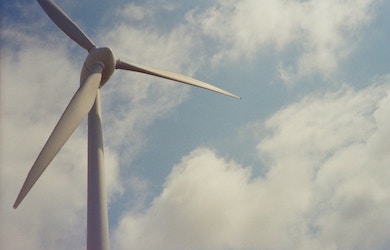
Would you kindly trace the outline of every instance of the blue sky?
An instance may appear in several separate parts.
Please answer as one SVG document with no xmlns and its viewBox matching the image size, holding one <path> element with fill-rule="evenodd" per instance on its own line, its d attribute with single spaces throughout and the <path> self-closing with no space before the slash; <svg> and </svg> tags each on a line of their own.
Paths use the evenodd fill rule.
<svg viewBox="0 0 390 250">
<path fill-rule="evenodd" d="M 390 131 L 389 18 L 390 5 L 389 1 L 369 0 L 345 1 L 337 0 L 281 1 L 252 0 L 178 1 L 58 1 L 58 5 L 99 45 L 111 47 L 117 56 L 129 61 L 187 74 L 237 94 L 244 99 L 238 100 L 188 86 L 135 73 L 117 71 L 102 89 L 102 100 L 111 245 L 114 249 L 389 249 L 390 168 Z M 12 209 L 12 205 L 33 162 L 78 86 L 82 64 L 87 54 L 56 27 L 34 1 L 2 1 L 1 16 L 1 220 L 0 243 L 4 249 L 85 249 L 86 230 L 86 121 L 78 128 L 17 210 Z"/>
</svg>

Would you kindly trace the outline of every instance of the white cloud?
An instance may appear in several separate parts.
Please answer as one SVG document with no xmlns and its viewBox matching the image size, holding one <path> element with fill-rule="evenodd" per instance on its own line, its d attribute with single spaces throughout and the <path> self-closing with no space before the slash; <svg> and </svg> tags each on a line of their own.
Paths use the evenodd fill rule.
<svg viewBox="0 0 390 250">
<path fill-rule="evenodd" d="M 326 76 L 335 71 L 340 61 L 352 52 L 360 28 L 368 23 L 371 17 L 370 6 L 374 1 L 368 0 L 350 1 L 330 0 L 313 1 L 281 0 L 273 1 L 245 0 L 237 1 L 219 0 L 217 5 L 210 7 L 207 11 L 199 13 L 189 13 L 188 19 L 192 25 L 200 28 L 201 32 L 218 41 L 218 48 L 214 58 L 218 63 L 225 59 L 255 58 L 262 52 L 271 48 L 284 55 L 284 59 L 281 59 L 280 74 L 281 78 L 287 82 L 292 82 L 300 77 L 319 73 Z M 282 52 L 290 50 L 299 53 L 286 61 L 286 54 Z M 292 59 L 293 63 L 289 63 Z"/>
<path fill-rule="evenodd" d="M 387 164 L 388 160 L 389 117 L 388 78 L 383 83 L 358 92 L 347 87 L 342 91 L 321 96 L 311 96 L 279 112 L 266 122 L 267 131 L 253 131 L 258 135 L 271 134 L 258 144 L 259 153 L 269 168 L 267 176 L 252 178 L 250 169 L 217 156 L 211 149 L 199 148 L 186 157 L 175 167 L 167 180 L 162 193 L 146 211 L 143 207 L 132 207 L 124 216 L 113 236 L 116 247 L 126 249 L 130 246 L 173 249 L 192 248 L 251 248 L 264 247 L 287 248 L 293 246 L 307 249 L 336 246 L 350 248 L 357 246 L 378 248 L 387 244 L 389 193 Z M 8 249 L 85 248 L 86 152 L 85 125 L 77 130 L 19 208 L 15 211 L 11 207 L 30 166 L 78 85 L 82 54 L 72 52 L 77 47 L 70 41 L 64 41 L 51 33 L 39 34 L 39 30 L 46 27 L 47 19 L 38 24 L 31 22 L 29 30 L 18 25 L 2 29 L 1 96 L 2 128 L 1 224 L 0 243 Z M 207 14 L 197 13 L 193 17 L 201 17 L 203 32 L 214 37 L 223 48 L 218 51 L 221 59 L 247 56 L 261 48 L 272 46 L 280 52 L 297 45 L 301 52 L 289 70 L 281 64 L 286 77 L 294 78 L 294 74 L 305 75 L 317 70 L 326 73 L 339 63 L 339 56 L 359 27 L 367 22 L 367 11 L 370 1 L 309 1 L 305 3 L 289 1 L 260 2 L 264 8 L 253 1 L 230 2 L 221 0 L 219 5 L 209 9 Z M 118 193 L 135 191 L 138 204 L 143 202 L 143 193 L 149 192 L 149 183 L 140 177 L 126 175 L 122 172 L 145 143 L 147 127 L 186 99 L 189 88 L 167 82 L 157 84 L 158 80 L 128 72 L 117 72 L 102 91 L 103 99 L 108 194 L 112 203 Z M 117 20 L 118 24 L 98 35 L 103 45 L 107 44 L 123 59 L 186 73 L 193 74 L 204 59 L 205 48 L 200 49 L 199 40 L 194 38 L 192 22 L 179 25 L 167 33 L 151 28 L 146 21 L 141 29 Z M 142 6 L 130 5 L 119 14 L 121 20 L 135 11 L 139 13 L 133 20 L 144 21 L 156 10 L 149 10 Z M 304 19 L 299 19 L 304 5 L 310 10 Z M 326 13 L 339 13 L 336 18 L 327 19 Z M 317 14 L 322 24 L 311 24 Z M 238 33 L 228 33 L 234 28 L 246 28 Z M 257 19 L 257 10 L 269 19 L 264 22 L 263 16 Z M 286 19 L 281 19 L 276 11 L 281 11 Z M 322 33 L 314 28 L 321 26 Z"/>
<path fill-rule="evenodd" d="M 153 11 L 152 12 L 151 8 L 146 8 L 142 6 L 134 4 L 135 3 L 131 3 L 120 9 L 117 9 L 117 11 L 116 15 L 117 15 L 122 18 L 125 18 L 125 20 L 129 20 L 130 21 L 135 20 L 139 21 L 151 16 Z M 152 6 L 147 6 L 150 7 Z"/>
<path fill-rule="evenodd" d="M 1 87 L 2 137 L 2 186 L 7 188 L 1 188 L 1 210 L 2 222 L 0 236 L 0 243 L 8 249 L 40 249 L 61 247 L 79 249 L 85 247 L 86 203 L 86 158 L 87 148 L 85 123 L 71 137 L 17 210 L 12 210 L 12 205 L 33 161 L 39 152 L 79 84 L 79 77 L 83 54 L 74 52 L 75 47 L 72 41 L 53 35 L 47 29 L 43 40 L 39 31 L 46 27 L 39 21 L 30 23 L 28 31 L 23 24 L 13 24 L 2 29 Z M 129 181 L 134 184 L 132 190 L 141 188 L 138 184 L 146 182 L 133 176 L 124 175 L 119 168 L 120 160 L 130 166 L 132 158 L 145 143 L 145 130 L 150 124 L 184 100 L 190 88 L 163 80 L 158 80 L 135 73 L 119 71 L 102 90 L 105 143 L 106 178 L 109 201 L 115 202 L 117 194 L 124 194 L 123 183 Z M 106 41 L 123 60 L 128 56 L 134 58 L 130 62 L 143 63 L 185 73 L 193 73 L 199 62 L 192 62 L 188 56 L 193 44 L 185 29 L 180 27 L 167 34 L 136 29 L 126 25 L 118 25 L 100 37 L 102 41 Z"/>
<path fill-rule="evenodd" d="M 269 135 L 258 143 L 258 151 L 270 168 L 266 175 L 259 177 L 251 177 L 251 169 L 219 157 L 210 149 L 198 148 L 176 165 L 167 179 L 162 192 L 145 212 L 130 212 L 123 218 L 114 236 L 117 249 L 135 248 L 140 249 L 344 249 L 384 249 L 390 245 L 387 234 L 390 228 L 390 217 L 388 213 L 390 206 L 390 192 L 388 163 L 390 159 L 388 151 L 390 131 L 388 114 L 390 110 L 390 85 L 388 76 L 380 83 L 359 91 L 346 87 L 342 91 L 307 97 L 281 110 L 267 120 L 266 125 Z"/>
<path fill-rule="evenodd" d="M 84 124 L 74 133 L 16 211 L 11 207 L 35 158 L 79 85 L 79 77 L 82 61 L 76 61 L 78 56 L 73 57 L 66 43 L 52 35 L 50 41 L 41 40 L 38 34 L 22 32 L 23 27 L 2 28 L 2 40 L 6 45 L 2 46 L 1 91 L 2 132 L 1 185 L 1 222 L 0 243 L 6 249 L 81 249 L 85 247 L 86 225 L 86 181 L 87 149 L 86 132 Z M 109 197 L 122 190 L 121 185 L 118 181 L 118 162 L 114 153 L 107 147 L 105 151 L 106 160 L 108 193 Z"/>
<path fill-rule="evenodd" d="M 116 149 L 126 147 L 131 152 L 121 156 L 121 160 L 128 163 L 132 161 L 134 155 L 143 147 L 146 140 L 144 132 L 147 127 L 186 99 L 191 88 L 178 83 L 133 72 L 117 71 L 115 76 L 104 88 L 103 94 L 105 127 L 110 131 L 106 134 L 111 147 Z M 164 69 L 189 75 L 194 73 L 202 61 L 201 57 L 197 60 L 193 60 L 196 42 L 189 31 L 184 26 L 179 26 L 168 32 L 163 33 L 149 26 L 147 22 L 141 27 L 137 27 L 124 23 L 120 22 L 99 38 L 104 44 L 108 44 L 120 59 L 125 61 Z M 128 15 L 128 11 L 136 8 L 148 13 L 153 10 L 143 6 L 131 6 L 119 12 L 119 16 Z M 110 112 L 115 109 L 115 113 Z"/>
<path fill-rule="evenodd" d="M 389 119 L 382 116 L 390 110 L 389 94 L 390 92 L 388 76 L 378 85 L 374 85 L 362 91 L 357 91 L 347 88 L 338 93 L 327 94 L 323 96 L 305 98 L 298 103 L 283 110 L 268 120 L 266 124 L 272 132 L 271 136 L 260 143 L 258 148 L 271 167 L 267 177 L 271 179 L 279 179 L 279 185 L 286 183 L 294 185 L 296 181 L 302 185 L 304 190 L 310 192 L 310 204 L 305 212 L 306 226 L 309 230 L 310 240 L 305 240 L 304 244 L 305 248 L 334 248 L 351 249 L 360 248 L 381 249 L 390 244 L 384 232 L 388 231 L 390 226 L 388 214 L 384 210 L 388 210 L 390 203 L 390 198 L 387 194 L 390 188 L 386 181 L 390 173 L 388 169 L 389 156 L 383 149 L 388 148 L 389 142 L 377 138 L 388 138 L 390 132 L 387 128 L 390 123 Z M 294 197 L 301 193 L 290 186 L 295 192 Z M 297 175 L 301 178 L 290 178 Z"/>
<path fill-rule="evenodd" d="M 128 4 L 124 5 L 120 8 L 115 11 L 115 14 L 121 22 L 127 22 L 142 21 L 142 23 L 147 25 L 158 13 L 160 11 L 167 11 L 171 12 L 178 8 L 178 4 L 171 1 L 167 1 L 161 0 L 163 1 L 144 1 L 141 5 L 133 3 Z"/>
</svg>

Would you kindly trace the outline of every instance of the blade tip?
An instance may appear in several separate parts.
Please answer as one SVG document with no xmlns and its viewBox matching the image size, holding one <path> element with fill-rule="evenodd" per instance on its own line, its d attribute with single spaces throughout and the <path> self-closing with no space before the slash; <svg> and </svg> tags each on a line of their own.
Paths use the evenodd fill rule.
<svg viewBox="0 0 390 250">
<path fill-rule="evenodd" d="M 13 206 L 14 209 L 17 209 L 18 205 L 19 207 L 20 202 L 16 201 L 15 202 Z"/>
<path fill-rule="evenodd" d="M 25 197 L 25 195 L 22 196 L 22 189 L 15 201 L 13 207 L 15 209 L 18 207 Z"/>
<path fill-rule="evenodd" d="M 242 98 L 241 97 L 231 93 L 229 93 L 229 96 L 234 98 L 239 99 L 241 100 Z"/>
</svg>

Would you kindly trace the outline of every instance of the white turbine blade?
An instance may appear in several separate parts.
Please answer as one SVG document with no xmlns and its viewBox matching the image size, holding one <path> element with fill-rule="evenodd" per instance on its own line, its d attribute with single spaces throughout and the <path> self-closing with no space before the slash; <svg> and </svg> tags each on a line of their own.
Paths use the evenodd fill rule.
<svg viewBox="0 0 390 250">
<path fill-rule="evenodd" d="M 97 46 L 84 34 L 84 33 L 71 19 L 71 18 L 66 15 L 54 1 L 50 0 L 37 0 L 37 1 L 53 22 L 65 33 L 73 40 L 77 43 L 82 47 L 88 51 Z"/>
<path fill-rule="evenodd" d="M 43 148 L 29 172 L 27 177 L 15 202 L 14 208 L 17 208 L 20 203 L 24 198 L 58 152 L 85 117 L 93 106 L 100 83 L 102 72 L 102 65 L 98 64 L 95 64 L 89 75 L 77 91 L 70 102 Z"/>
<path fill-rule="evenodd" d="M 117 61 L 116 68 L 119 69 L 133 71 L 151 75 L 180 82 L 209 90 L 222 94 L 232 97 L 241 99 L 239 97 L 229 92 L 209 84 L 184 75 L 160 69 L 144 66 L 139 65 L 132 63 L 128 63 L 118 60 Z"/>
</svg>

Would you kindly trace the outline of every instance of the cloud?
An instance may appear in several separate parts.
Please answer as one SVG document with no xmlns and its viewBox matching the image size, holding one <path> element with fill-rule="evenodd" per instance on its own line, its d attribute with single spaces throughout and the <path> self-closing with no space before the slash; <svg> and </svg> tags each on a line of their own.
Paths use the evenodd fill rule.
<svg viewBox="0 0 390 250">
<path fill-rule="evenodd" d="M 14 25 L 2 28 L 1 97 L 1 141 L 2 145 L 1 160 L 1 212 L 0 241 L 3 248 L 10 249 L 81 249 L 85 247 L 86 217 L 86 182 L 87 148 L 85 123 L 81 125 L 67 142 L 17 210 L 11 208 L 33 162 L 72 96 L 79 86 L 79 77 L 82 61 L 78 61 L 78 55 L 72 55 L 71 51 L 67 45 L 62 39 L 48 33 L 49 41 L 41 40 L 40 36 L 31 32 L 25 32 L 24 26 Z M 106 147 L 105 151 L 107 172 L 106 179 L 109 198 L 122 190 L 121 184 L 118 180 L 118 161 L 115 152 Z M 31 22 L 31 30 L 37 25 Z"/>
<path fill-rule="evenodd" d="M 1 245 L 11 249 L 24 249 L 67 248 L 82 249 L 85 245 L 86 215 L 86 127 L 84 122 L 71 137 L 17 210 L 12 210 L 12 205 L 31 165 L 79 85 L 79 75 L 85 53 L 80 53 L 72 41 L 46 28 L 47 22 L 29 20 L 29 30 L 23 22 L 14 23 L 9 20 L 9 26 L 2 27 L 1 90 L 2 133 L 1 184 L 5 188 L 1 188 Z M 143 190 L 147 182 L 128 173 L 125 167 L 130 165 L 134 155 L 145 145 L 147 138 L 144 131 L 157 119 L 185 100 L 190 87 L 182 87 L 178 84 L 145 76 L 136 73 L 119 71 L 102 90 L 105 143 L 106 179 L 110 206 L 116 202 L 119 195 L 125 195 L 124 183 L 132 189 Z M 96 39 L 113 45 L 113 49 L 122 59 L 131 58 L 130 62 L 142 63 L 190 74 L 196 70 L 197 64 L 191 61 L 187 56 L 192 47 L 192 39 L 181 26 L 165 35 L 156 31 L 138 29 L 128 24 L 119 24 Z M 39 30 L 46 32 L 43 40 Z"/>
<path fill-rule="evenodd" d="M 268 135 L 260 141 L 257 147 L 260 156 L 269 169 L 264 176 L 253 176 L 251 169 L 218 156 L 212 149 L 198 148 L 185 157 L 173 169 L 167 179 L 162 192 L 144 212 L 130 212 L 123 217 L 114 237 L 117 249 L 135 248 L 140 249 L 344 249 L 386 249 L 390 244 L 387 234 L 390 228 L 388 211 L 390 207 L 390 192 L 388 163 L 390 159 L 388 154 L 390 130 L 390 119 L 388 115 L 390 108 L 390 77 L 386 77 L 364 90 L 356 90 L 347 86 L 341 91 L 322 94 L 314 94 L 284 108 L 268 119 L 265 124 Z"/>
<path fill-rule="evenodd" d="M 107 132 L 107 141 L 111 147 L 117 149 L 125 147 L 135 154 L 143 147 L 146 140 L 144 132 L 147 127 L 168 112 L 173 109 L 188 98 L 188 94 L 191 88 L 178 83 L 163 79 L 132 72 L 117 71 L 110 83 L 106 85 L 103 94 L 105 117 Z M 126 61 L 190 75 L 194 74 L 202 61 L 202 57 L 196 57 L 200 60 L 193 60 L 196 46 L 196 42 L 192 35 L 186 27 L 180 25 L 168 31 L 162 32 L 155 28 L 146 20 L 140 25 L 132 25 L 128 18 L 143 19 L 157 13 L 155 8 L 131 4 L 117 11 L 116 15 L 121 18 L 117 23 L 106 32 L 102 32 L 98 39 L 103 44 L 108 44 L 120 59 Z M 120 155 L 124 162 L 130 163 L 135 155 Z M 133 11 L 137 11 L 141 16 L 129 16 Z M 115 113 L 110 112 L 115 109 Z"/>
<path fill-rule="evenodd" d="M 374 1 L 367 0 L 351 1 L 327 0 L 315 1 L 280 0 L 274 1 L 243 0 L 239 1 L 220 0 L 206 11 L 197 12 L 193 11 L 188 14 L 188 20 L 193 26 L 198 27 L 203 34 L 217 41 L 218 47 L 214 55 L 214 61 L 220 62 L 226 59 L 235 60 L 245 58 L 253 59 L 263 52 L 272 49 L 283 56 L 280 60 L 280 77 L 287 82 L 293 82 L 303 76 L 309 76 L 317 73 L 327 76 L 336 70 L 340 61 L 346 58 L 352 51 L 361 27 L 368 24 L 371 18 L 370 7 Z"/>
<path fill-rule="evenodd" d="M 387 194 L 390 187 L 385 181 L 390 173 L 387 168 L 389 157 L 384 149 L 389 147 L 389 142 L 384 140 L 378 141 L 378 138 L 388 138 L 390 131 L 387 127 L 390 120 L 383 115 L 390 110 L 389 87 L 389 78 L 385 77 L 372 86 L 360 91 L 356 91 L 348 87 L 340 92 L 327 94 L 319 97 L 314 96 L 305 98 L 297 104 L 289 106 L 268 120 L 266 125 L 272 134 L 258 145 L 259 152 L 265 160 L 271 167 L 267 175 L 269 179 L 279 180 L 280 187 L 286 182 L 293 191 L 292 198 L 298 193 L 304 193 L 310 190 L 310 203 L 305 212 L 306 219 L 305 224 L 309 231 L 310 240 L 305 240 L 305 248 L 332 248 L 353 249 L 358 248 L 385 249 L 390 243 L 383 232 L 388 231 L 390 225 L 388 216 L 383 209 L 390 206 L 390 198 Z M 303 185 L 303 190 L 294 190 L 290 185 Z"/>
<path fill-rule="evenodd" d="M 359 91 L 346 86 L 343 90 L 324 95 L 312 95 L 286 107 L 263 123 L 257 120 L 243 135 L 270 135 L 258 142 L 259 157 L 268 168 L 267 175 L 255 177 L 250 168 L 218 156 L 213 150 L 199 147 L 174 167 L 160 194 L 149 207 L 147 203 L 135 207 L 134 202 L 126 200 L 132 209 L 123 214 L 118 228 L 113 228 L 113 243 L 120 250 L 131 246 L 142 248 L 388 248 L 388 205 L 389 78 Z M 83 56 L 73 42 L 47 28 L 47 19 L 34 20 L 28 15 L 29 26 L 22 22 L 2 27 L 1 90 L 1 244 L 10 249 L 85 249 L 86 129 L 84 123 L 70 139 L 26 199 L 16 211 L 11 207 L 29 168 L 77 87 Z M 131 4 L 116 13 L 117 23 L 106 30 L 100 30 L 96 40 L 103 46 L 107 43 L 121 59 L 190 74 L 193 74 L 204 63 L 206 53 L 213 49 L 195 37 L 194 32 L 198 27 L 206 36 L 216 39 L 215 59 L 236 59 L 270 46 L 280 54 L 297 45 L 297 52 L 291 65 L 281 60 L 281 71 L 287 79 L 316 72 L 330 72 L 349 51 L 342 51 L 369 19 L 367 12 L 371 1 L 263 2 L 268 22 L 257 22 L 256 10 L 263 12 L 256 1 L 221 1 L 206 12 L 190 12 L 188 22 L 176 25 L 170 31 L 157 30 L 146 20 L 158 10 Z M 127 197 L 134 190 L 136 206 L 145 201 L 144 193 L 150 192 L 149 181 L 132 174 L 127 167 L 148 141 L 148 127 L 188 98 L 189 87 L 128 72 L 117 72 L 102 92 L 109 205 L 115 206 L 119 195 Z M 324 33 L 317 33 L 315 28 L 321 25 L 312 23 L 314 16 L 335 12 L 339 6 L 339 18 L 318 18 L 324 22 Z M 305 4 L 309 14 L 297 22 Z M 229 33 L 233 28 L 245 28 L 239 34 Z M 287 19 L 280 19 L 275 11 L 282 11 Z M 129 20 L 128 15 L 136 12 L 141 14 Z M 192 22 L 191 17 L 199 17 L 200 23 Z"/>
</svg>

